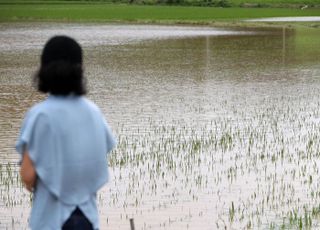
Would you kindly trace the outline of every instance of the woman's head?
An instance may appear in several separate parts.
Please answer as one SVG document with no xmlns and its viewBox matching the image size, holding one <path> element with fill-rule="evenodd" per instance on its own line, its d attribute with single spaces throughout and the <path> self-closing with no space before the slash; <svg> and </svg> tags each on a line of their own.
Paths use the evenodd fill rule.
<svg viewBox="0 0 320 230">
<path fill-rule="evenodd" d="M 50 39 L 46 44 L 43 50 L 41 57 L 41 64 L 40 68 L 35 76 L 35 80 L 37 87 L 40 92 L 46 93 L 50 93 L 56 95 L 67 95 L 71 94 L 80 95 L 84 95 L 86 92 L 84 81 L 82 66 L 82 50 L 79 44 L 73 39 L 69 37 L 65 36 L 55 36 Z"/>
</svg>

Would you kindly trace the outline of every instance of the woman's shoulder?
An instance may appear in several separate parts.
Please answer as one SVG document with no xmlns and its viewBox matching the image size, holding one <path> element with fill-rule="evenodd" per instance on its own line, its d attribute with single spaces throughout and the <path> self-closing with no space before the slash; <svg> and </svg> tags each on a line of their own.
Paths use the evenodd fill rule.
<svg viewBox="0 0 320 230">
<path fill-rule="evenodd" d="M 44 114 L 46 110 L 47 105 L 46 100 L 39 102 L 35 104 L 28 110 L 26 114 L 28 116 L 32 116 L 33 114 L 33 116 L 37 114 Z"/>
<path fill-rule="evenodd" d="M 32 106 L 26 114 L 26 118 L 35 118 L 39 116 L 39 115 L 47 117 L 47 119 L 58 117 L 59 119 L 66 112 L 71 114 L 73 113 L 80 114 L 85 111 L 89 112 L 89 113 L 99 115 L 97 116 L 102 116 L 102 111 L 94 102 L 89 99 L 85 97 L 81 96 L 73 100 L 56 100 L 56 98 L 49 97 L 46 99 Z"/>
<path fill-rule="evenodd" d="M 85 97 L 82 97 L 82 100 L 83 102 L 87 107 L 95 112 L 101 113 L 101 109 L 92 101 L 89 99 Z"/>
<path fill-rule="evenodd" d="M 26 113 L 23 120 L 22 126 L 22 130 L 27 129 L 25 130 L 30 129 L 40 122 L 45 123 L 47 124 L 49 120 L 46 112 L 45 109 L 46 106 L 44 102 L 39 102 L 31 107 Z"/>
<path fill-rule="evenodd" d="M 29 109 L 26 113 L 25 116 L 26 120 L 35 119 L 39 116 L 41 115 L 43 118 L 43 116 L 48 117 L 53 114 L 52 112 L 57 106 L 57 104 L 55 100 L 52 100 L 52 98 L 50 96 L 41 101 L 39 102 L 38 102 L 31 107 Z"/>
</svg>

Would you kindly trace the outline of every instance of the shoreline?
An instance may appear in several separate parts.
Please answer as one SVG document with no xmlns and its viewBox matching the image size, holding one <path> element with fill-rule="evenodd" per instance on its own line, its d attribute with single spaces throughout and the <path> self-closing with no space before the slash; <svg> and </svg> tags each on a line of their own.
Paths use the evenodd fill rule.
<svg viewBox="0 0 320 230">
<path fill-rule="evenodd" d="M 232 20 L 199 21 L 185 20 L 181 21 L 175 20 L 116 20 L 67 20 L 38 20 L 18 20 L 4 21 L 0 21 L 0 26 L 8 24 L 14 24 L 49 23 L 54 23 L 61 24 L 59 23 L 72 24 L 95 24 L 134 25 L 147 25 L 180 26 L 194 26 L 205 27 L 203 26 L 212 27 L 222 28 L 243 29 L 253 29 L 257 28 L 266 29 L 275 29 L 286 28 L 288 29 L 303 28 L 320 29 L 320 21 L 312 22 L 308 22 L 304 21 L 298 22 L 299 21 L 289 22 L 281 21 L 277 22 L 261 21 Z"/>
<path fill-rule="evenodd" d="M 240 1 L 236 0 L 222 0 L 219 2 L 184 1 L 178 2 L 170 1 L 155 1 L 151 0 L 147 1 L 140 0 L 128 1 L 97 0 L 96 0 L 0 0 L 0 6 L 3 5 L 62 5 L 66 4 L 73 5 L 98 5 L 105 4 L 103 5 L 113 4 L 135 6 L 155 6 L 184 7 L 223 8 L 245 8 L 249 9 L 268 8 L 276 8 L 299 9 L 320 9 L 320 0 L 309 0 L 301 2 L 297 1 L 293 2 L 289 0 L 280 0 L 277 2 L 273 1 L 255 0 Z"/>
<path fill-rule="evenodd" d="M 240 26 L 245 27 L 263 27 L 304 26 L 320 28 L 320 21 L 316 22 L 259 22 L 245 21 L 259 18 L 290 17 L 320 17 L 320 9 L 308 9 L 304 10 L 288 8 L 237 8 L 235 7 L 227 8 L 180 6 L 165 6 L 114 4 L 97 3 L 93 4 L 59 4 L 53 5 L 40 3 L 35 5 L 21 4 L 0 5 L 0 23 L 19 22 L 59 22 L 66 23 L 70 22 L 77 23 L 100 23 L 133 24 L 153 24 L 176 25 L 197 25 L 225 27 L 236 27 Z"/>
</svg>

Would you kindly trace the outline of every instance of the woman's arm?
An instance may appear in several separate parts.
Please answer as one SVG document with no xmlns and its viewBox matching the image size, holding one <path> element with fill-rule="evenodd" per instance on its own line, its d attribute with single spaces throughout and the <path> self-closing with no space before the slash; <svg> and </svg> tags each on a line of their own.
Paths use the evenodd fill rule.
<svg viewBox="0 0 320 230">
<path fill-rule="evenodd" d="M 30 158 L 29 154 L 26 150 L 23 155 L 20 172 L 21 178 L 25 185 L 28 191 L 32 192 L 35 186 L 37 178 L 36 172 L 32 161 Z"/>
</svg>

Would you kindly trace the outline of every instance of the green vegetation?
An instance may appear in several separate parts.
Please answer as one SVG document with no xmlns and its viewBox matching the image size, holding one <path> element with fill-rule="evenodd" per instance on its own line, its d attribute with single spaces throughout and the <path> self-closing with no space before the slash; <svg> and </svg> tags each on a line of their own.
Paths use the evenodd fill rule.
<svg viewBox="0 0 320 230">
<path fill-rule="evenodd" d="M 19 4 L 23 4 L 27 3 L 36 4 L 40 3 L 49 4 L 66 3 L 64 2 L 73 3 L 116 3 L 151 4 L 153 5 L 158 4 L 165 4 L 197 6 L 204 6 L 227 7 L 288 7 L 294 7 L 294 8 L 307 6 L 308 8 L 313 7 L 320 7 L 320 0 L 0 0 L 0 4 L 13 4 L 11 3 Z"/>
<path fill-rule="evenodd" d="M 147 6 L 137 5 L 115 4 L 106 4 L 102 3 L 90 4 L 77 4 L 63 2 L 66 4 L 0 4 L 0 21 L 40 21 L 44 20 L 57 21 L 94 21 L 115 22 L 119 21 L 136 22 L 178 22 L 187 23 L 191 22 L 202 23 L 206 23 L 218 20 L 235 20 L 248 18 L 267 17 L 290 16 L 316 16 L 320 15 L 320 9 L 311 9 L 303 10 L 297 9 L 275 8 L 224 8 L 202 7 L 165 6 Z"/>
</svg>

